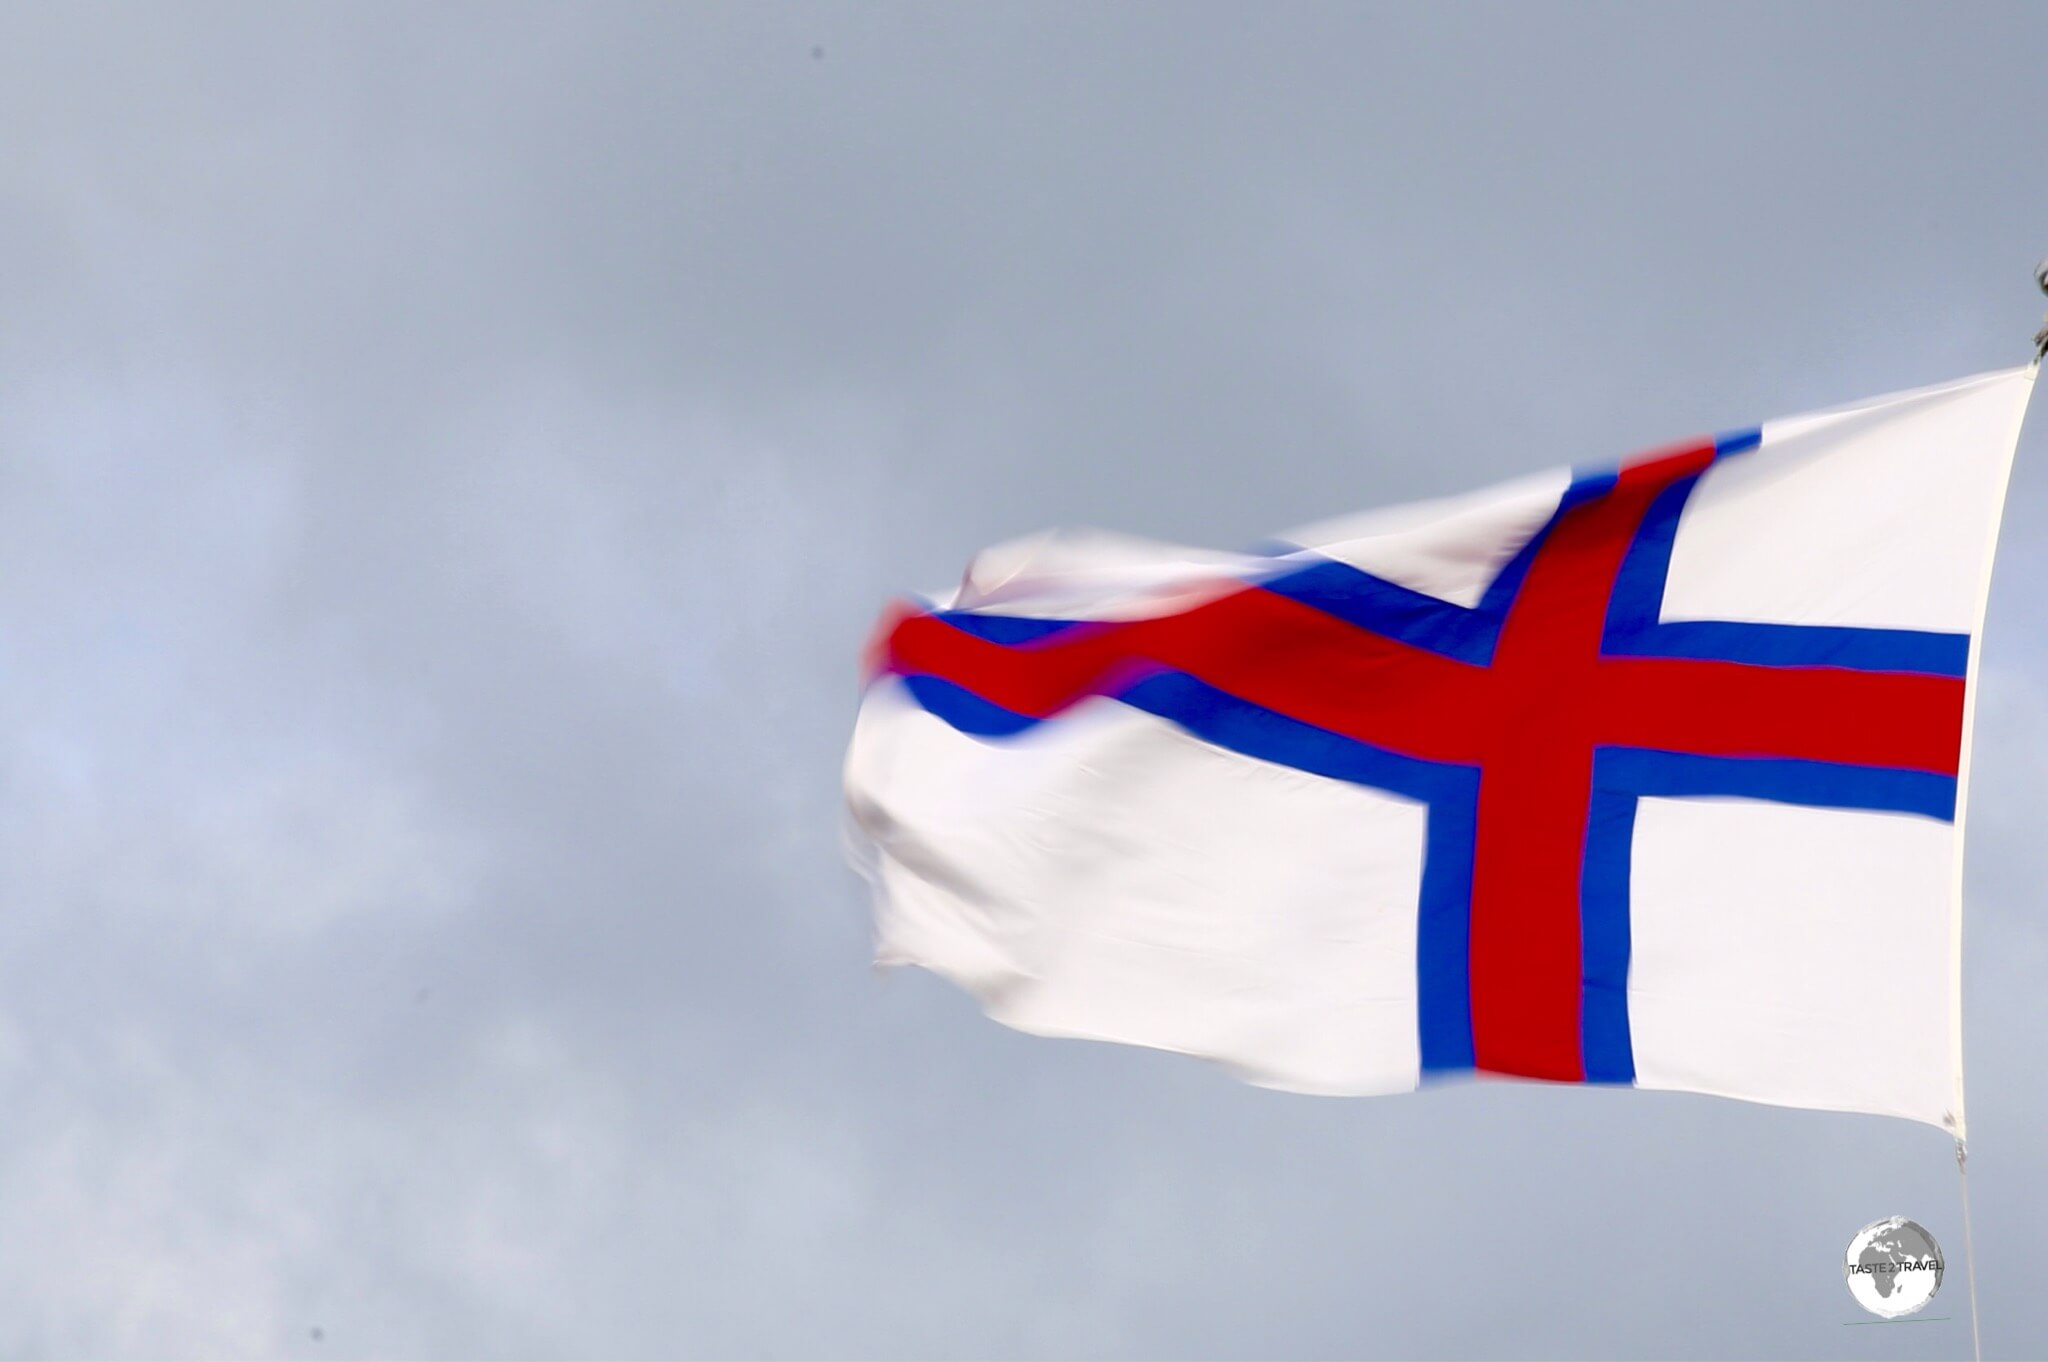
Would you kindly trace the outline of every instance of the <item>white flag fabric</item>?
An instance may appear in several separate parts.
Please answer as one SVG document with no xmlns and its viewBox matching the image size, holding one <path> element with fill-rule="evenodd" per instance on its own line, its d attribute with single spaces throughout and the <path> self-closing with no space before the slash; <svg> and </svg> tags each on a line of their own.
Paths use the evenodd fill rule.
<svg viewBox="0 0 2048 1362">
<path fill-rule="evenodd" d="M 1618 1083 L 1927 1120 L 1961 1136 L 1960 874 L 1972 683 L 2003 491 L 2034 371 L 1998 372 L 1677 446 L 1609 470 L 1536 476 L 1478 494 L 1329 521 L 1248 554 L 1217 553 L 1096 534 L 1050 534 L 982 553 L 947 598 L 891 612 L 878 632 L 844 777 L 857 860 L 875 885 L 879 961 L 928 967 L 972 992 L 994 1019 L 1032 1033 L 1114 1040 L 1203 1056 L 1265 1086 L 1328 1094 L 1389 1093 L 1476 1071 L 1555 1081 Z"/>
</svg>

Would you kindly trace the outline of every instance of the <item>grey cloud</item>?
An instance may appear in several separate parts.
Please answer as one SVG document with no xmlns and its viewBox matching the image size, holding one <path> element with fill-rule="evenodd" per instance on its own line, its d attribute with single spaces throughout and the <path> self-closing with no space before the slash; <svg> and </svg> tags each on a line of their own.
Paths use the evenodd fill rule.
<svg viewBox="0 0 2048 1362">
<path fill-rule="evenodd" d="M 2048 245 L 2034 94 L 2047 22 L 2030 8 L 1583 8 L 354 5 L 16 8 L 0 24 L 0 596 L 0 752 L 0 1283 L 0 1351 L 41 1356 L 860 1356 L 1953 1355 L 1964 1346 L 1958 1278 L 1946 1326 L 1856 1330 L 1833 1256 L 1873 1216 L 1909 1213 L 1957 1250 L 1954 1173 L 1936 1133 L 1899 1124 L 1655 1095 L 1480 1086 L 1384 1102 L 1318 1102 L 1245 1089 L 1188 1060 L 1007 1034 L 934 979 L 871 976 L 862 890 L 840 861 L 836 786 L 860 640 L 889 594 L 948 581 L 975 547 L 1047 524 L 1088 523 L 1231 548 L 1292 523 L 2020 360 L 2036 319 L 2026 271 Z M 1972 867 L 1970 1055 L 1986 1337 L 1996 1354 L 2038 1353 L 2041 1071 L 2030 1004 L 2048 949 L 2028 891 L 2043 869 L 2030 821 L 2048 720 L 2031 592 L 2048 498 L 2035 434 L 2023 446 L 1988 646 Z"/>
</svg>

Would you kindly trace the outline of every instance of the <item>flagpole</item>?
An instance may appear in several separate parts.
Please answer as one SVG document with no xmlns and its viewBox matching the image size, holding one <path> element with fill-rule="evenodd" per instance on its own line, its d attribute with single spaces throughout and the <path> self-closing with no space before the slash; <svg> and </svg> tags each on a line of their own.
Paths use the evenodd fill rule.
<svg viewBox="0 0 2048 1362">
<path fill-rule="evenodd" d="M 1967 1156 L 1963 1140 L 1957 1139 L 1955 1149 L 1961 1198 L 1967 1281 L 1969 1298 L 1974 1362 L 1982 1362 L 1982 1354 L 1976 1279 L 1974 1247 L 1967 1176 Z"/>
<path fill-rule="evenodd" d="M 1974 1362 L 1982 1362 L 1980 1320 L 1975 1265 L 1974 1241 L 1967 1173 L 1967 1152 L 1964 1138 L 1959 1128 L 1954 1140 L 1964 1235 L 1966 1274 L 1969 1298 Z M 2034 337 L 2035 354 L 2029 369 L 2029 380 L 2037 377 L 2044 358 L 2048 358 L 2048 317 L 2044 317 L 2044 324 Z M 2044 294 L 2048 294 L 2048 259 L 2043 259 L 2036 269 L 2035 281 Z M 1958 1030 L 1958 1104 L 1960 1108 L 1960 1038 Z M 1960 1005 L 1960 977 L 1956 982 L 1956 1006 Z M 1955 902 L 1960 926 L 1960 891 Z M 2024 405 L 2018 421 L 2023 424 L 2026 415 Z M 2019 432 L 2016 428 L 2013 439 L 2016 446 Z"/>
</svg>

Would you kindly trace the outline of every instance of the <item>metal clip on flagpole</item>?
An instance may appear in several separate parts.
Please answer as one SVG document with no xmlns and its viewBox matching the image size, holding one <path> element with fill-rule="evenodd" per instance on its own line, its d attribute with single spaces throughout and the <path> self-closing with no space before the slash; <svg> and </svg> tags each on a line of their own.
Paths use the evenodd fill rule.
<svg viewBox="0 0 2048 1362">
<path fill-rule="evenodd" d="M 2048 318 L 2044 318 L 2044 325 L 2034 338 L 2036 349 L 2034 364 L 2038 370 L 2044 357 L 2048 355 Z M 2044 259 L 2037 267 L 2035 279 L 2044 294 L 2048 294 L 2048 259 Z"/>
</svg>

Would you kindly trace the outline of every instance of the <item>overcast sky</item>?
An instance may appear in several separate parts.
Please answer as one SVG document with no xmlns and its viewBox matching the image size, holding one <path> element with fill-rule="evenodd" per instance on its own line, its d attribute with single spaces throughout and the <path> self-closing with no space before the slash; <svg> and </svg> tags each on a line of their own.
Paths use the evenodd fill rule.
<svg viewBox="0 0 2048 1362">
<path fill-rule="evenodd" d="M 891 593 L 946 584 L 977 547 L 1048 525 L 1088 524 L 1231 549 L 1293 524 L 2023 361 L 2043 306 L 2028 277 L 2048 245 L 2043 103 L 2048 8 L 1014 6 L 133 6 L 0 9 L 0 1352 L 10 1356 L 1947 1356 L 1969 1346 L 1954 1163 L 1931 1127 L 1674 1095 L 1483 1084 L 1383 1100 L 1306 1099 L 1243 1087 L 1192 1059 L 1007 1033 L 931 976 L 872 974 L 865 890 L 840 857 L 838 783 L 861 639 Z M 1985 1348 L 2048 1355 L 2048 1071 L 2041 1042 L 2048 747 L 2048 417 L 2022 443 L 1984 658 L 1969 875 L 1968 1062 Z M 1854 1230 L 1893 1212 L 1919 1218 L 1950 1252 L 1936 1323 L 1860 1328 L 1839 1264 Z"/>
</svg>

